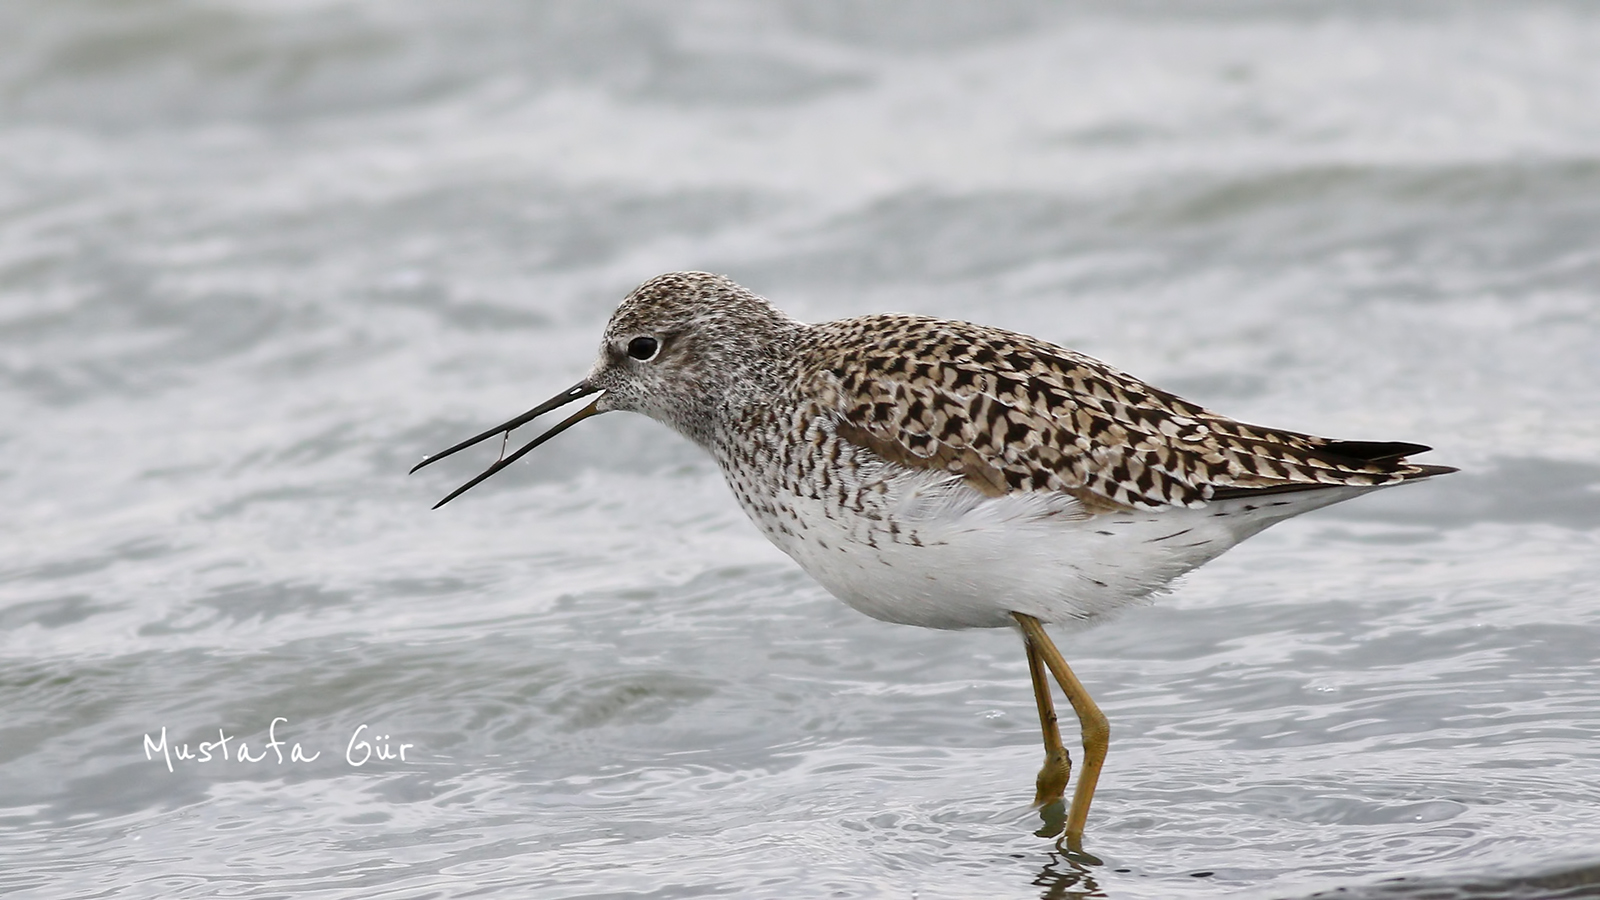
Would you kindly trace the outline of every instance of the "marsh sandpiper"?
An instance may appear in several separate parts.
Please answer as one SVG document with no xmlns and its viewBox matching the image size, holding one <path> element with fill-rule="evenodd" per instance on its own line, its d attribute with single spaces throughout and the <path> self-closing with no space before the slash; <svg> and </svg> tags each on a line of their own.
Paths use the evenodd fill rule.
<svg viewBox="0 0 1600 900">
<path fill-rule="evenodd" d="M 590 403 L 440 501 L 444 504 L 582 419 L 618 409 L 642 413 L 677 430 L 713 455 L 744 511 L 768 538 L 839 599 L 868 615 L 891 622 L 946 629 L 1017 626 L 1023 637 L 1047 754 L 1033 798 L 1052 833 L 1078 848 L 1110 735 L 1106 721 L 1043 627 L 1084 625 L 1139 600 L 1275 522 L 1392 485 L 1456 470 L 1406 461 L 1428 447 L 1409 443 L 1336 440 L 1237 422 L 1139 381 L 1087 356 L 1017 332 L 914 315 L 883 314 L 805 325 L 724 276 L 685 271 L 654 277 L 627 296 L 609 320 L 595 365 L 580 382 L 529 411 L 424 460 L 417 469 L 518 427 L 547 412 L 592 395 Z M 1072 768 L 1057 725 L 1048 675 L 1053 675 L 1079 718 L 1084 756 L 1069 810 L 1063 799 Z"/>
</svg>

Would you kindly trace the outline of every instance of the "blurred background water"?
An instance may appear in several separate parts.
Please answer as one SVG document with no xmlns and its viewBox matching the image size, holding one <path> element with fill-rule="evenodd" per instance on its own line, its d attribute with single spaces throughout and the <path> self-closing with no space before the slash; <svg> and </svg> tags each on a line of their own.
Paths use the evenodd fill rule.
<svg viewBox="0 0 1600 900">
<path fill-rule="evenodd" d="M 1576 3 L 636 3 L 377 0 L 7 0 L 0 9 L 0 890 L 11 896 L 648 897 L 1532 897 L 1600 895 L 1600 74 L 1600 9 Z M 896 309 L 980 320 L 1071 345 L 1232 416 L 1341 437 L 1422 441 L 1464 472 L 1287 522 L 1193 575 L 1166 598 L 1062 645 L 1112 721 L 1114 740 L 1087 841 L 1100 866 L 1056 854 L 1025 807 L 1041 754 L 1020 640 L 1006 631 L 939 633 L 869 621 L 828 597 L 743 521 L 710 461 L 659 425 L 619 414 L 585 424 L 440 512 L 427 507 L 491 458 L 493 447 L 408 478 L 411 463 L 569 386 L 588 366 L 615 301 L 647 276 L 686 267 L 726 272 L 805 320 Z M 315 761 L 164 761 L 145 740 L 268 752 L 269 732 Z M 398 754 L 357 766 L 364 741 Z"/>
</svg>

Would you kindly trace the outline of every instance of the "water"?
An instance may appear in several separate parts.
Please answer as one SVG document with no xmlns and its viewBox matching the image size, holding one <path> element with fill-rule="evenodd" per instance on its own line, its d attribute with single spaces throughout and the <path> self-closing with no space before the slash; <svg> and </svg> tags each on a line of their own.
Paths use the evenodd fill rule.
<svg viewBox="0 0 1600 900">
<path fill-rule="evenodd" d="M 11 896 L 650 897 L 1574 897 L 1600 894 L 1600 130 L 1600 17 L 1590 4 L 668 4 L 12 0 L 0 9 L 0 703 L 0 888 Z M 724 271 L 808 320 L 892 309 L 968 318 L 1044 335 L 1240 418 L 1351 438 L 1423 441 L 1464 472 L 1287 522 L 1193 575 L 1160 602 L 1061 644 L 1111 719 L 1114 740 L 1087 841 L 1100 866 L 1056 854 L 1024 807 L 1041 756 L 1020 640 L 1006 632 L 939 633 L 875 623 L 832 601 L 743 521 L 709 461 L 658 425 L 619 414 L 586 423 L 438 513 L 427 507 L 492 457 L 492 447 L 406 478 L 414 461 L 547 398 L 583 374 L 608 311 L 639 280 L 681 267 Z M 173 762 L 146 751 L 165 727 L 170 750 L 228 737 L 229 760 Z"/>
</svg>

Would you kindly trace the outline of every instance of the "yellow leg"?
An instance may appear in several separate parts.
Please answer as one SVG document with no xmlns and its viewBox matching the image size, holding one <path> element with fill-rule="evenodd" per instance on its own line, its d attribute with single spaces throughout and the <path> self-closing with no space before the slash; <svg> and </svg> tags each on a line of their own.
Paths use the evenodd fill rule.
<svg viewBox="0 0 1600 900">
<path fill-rule="evenodd" d="M 1024 639 L 1046 754 L 1044 766 L 1040 770 L 1036 784 L 1036 794 L 1033 805 L 1036 809 L 1061 801 L 1071 772 L 1071 757 L 1062 743 L 1045 664 L 1033 643 Z"/>
<path fill-rule="evenodd" d="M 1030 671 L 1036 671 L 1032 658 L 1035 651 L 1057 680 L 1079 719 L 1081 727 L 1084 757 L 1066 826 L 1066 837 L 1070 846 L 1080 847 L 1088 811 L 1108 747 L 1109 727 L 1107 720 L 1074 674 L 1037 619 L 1021 613 L 1012 613 L 1022 628 L 1030 653 Z M 1041 679 L 1035 676 L 1036 693 Z"/>
</svg>

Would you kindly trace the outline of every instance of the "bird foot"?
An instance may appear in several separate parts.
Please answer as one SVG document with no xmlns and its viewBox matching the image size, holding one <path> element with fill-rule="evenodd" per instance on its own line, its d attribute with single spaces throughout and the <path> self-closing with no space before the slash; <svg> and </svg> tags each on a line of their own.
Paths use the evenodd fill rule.
<svg viewBox="0 0 1600 900">
<path fill-rule="evenodd" d="M 1061 801 L 1071 776 L 1072 764 L 1070 756 L 1065 750 L 1047 751 L 1045 762 L 1036 779 L 1036 791 L 1032 806 L 1041 808 Z"/>
<path fill-rule="evenodd" d="M 1052 838 L 1060 836 L 1064 831 L 1066 819 L 1066 804 L 1061 798 L 1037 807 L 1042 824 L 1041 828 L 1034 832 L 1037 837 Z"/>
</svg>

